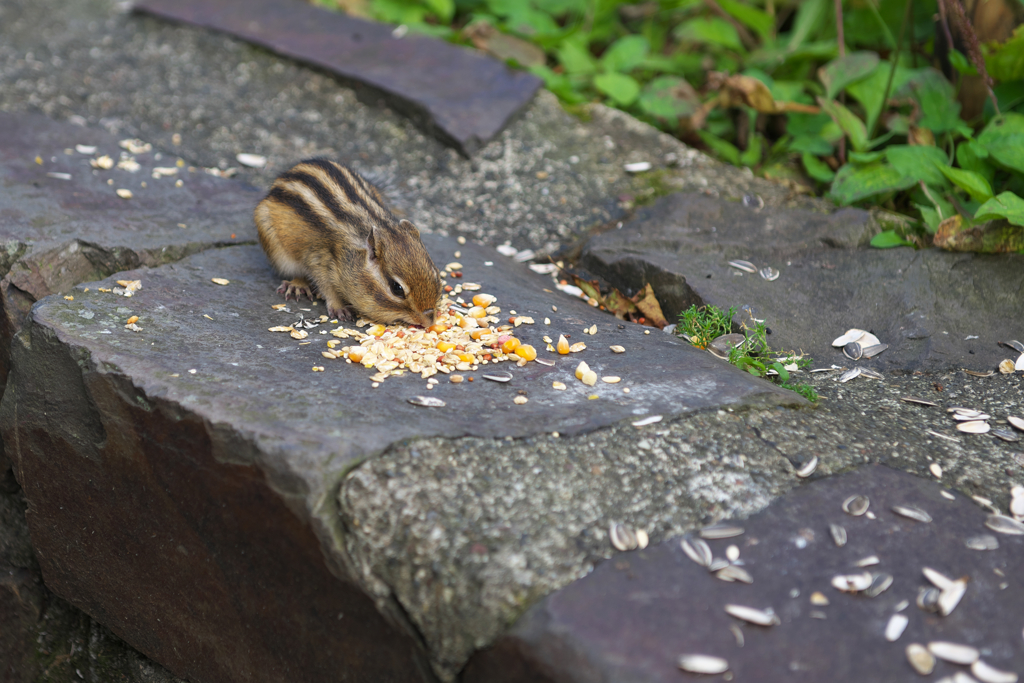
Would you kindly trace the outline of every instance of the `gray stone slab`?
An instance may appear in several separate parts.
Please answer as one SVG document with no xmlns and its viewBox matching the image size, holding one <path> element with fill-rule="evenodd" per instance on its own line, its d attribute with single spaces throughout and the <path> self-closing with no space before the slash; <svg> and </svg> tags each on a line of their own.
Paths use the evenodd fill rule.
<svg viewBox="0 0 1024 683">
<path fill-rule="evenodd" d="M 541 85 L 540 79 L 524 71 L 515 71 L 489 56 L 424 36 L 410 35 L 399 38 L 393 35 L 394 26 L 359 19 L 296 1 L 252 0 L 142 0 L 135 3 L 135 10 L 224 32 L 339 75 L 351 81 L 368 85 L 390 96 L 402 108 L 425 120 L 427 127 L 453 143 L 467 156 L 490 141 L 531 99 Z"/>
<path fill-rule="evenodd" d="M 125 151 L 118 145 L 118 138 L 106 132 L 53 121 L 38 115 L 0 114 L 0 239 L 5 245 L 0 257 L 0 321 L 0 385 L 8 373 L 8 346 L 34 302 L 56 292 L 65 292 L 78 282 L 105 277 L 120 270 L 166 263 L 211 247 L 254 242 L 256 237 L 250 214 L 260 192 L 245 184 L 208 175 L 196 167 L 177 166 L 177 157 L 154 150 L 131 156 L 139 167 L 133 172 L 118 168 L 104 170 L 91 168 L 89 161 L 105 154 L 117 162 Z M 154 179 L 153 168 L 178 168 L 177 174 Z M 78 144 L 97 148 L 87 155 L 74 150 Z M 130 189 L 133 198 L 126 200 L 116 195 L 118 189 Z"/>
<path fill-rule="evenodd" d="M 911 642 L 950 641 L 978 647 L 987 663 L 1001 670 L 1024 671 L 1021 615 L 1024 611 L 1024 590 L 1017 575 L 1024 560 L 1024 536 L 998 535 L 998 550 L 972 551 L 963 544 L 967 537 L 993 533 L 985 527 L 986 512 L 960 494 L 950 501 L 941 495 L 941 485 L 880 466 L 868 466 L 851 473 L 816 481 L 785 495 L 762 512 L 738 523 L 746 532 L 736 538 L 707 541 L 716 557 L 724 557 L 727 546 L 736 544 L 743 568 L 753 576 L 752 584 L 722 582 L 684 555 L 678 537 L 644 551 L 618 554 L 588 576 L 541 600 L 495 646 L 478 654 L 467 667 L 462 680 L 501 683 L 516 681 L 601 681 L 672 682 L 705 678 L 679 671 L 676 660 L 682 653 L 707 654 L 727 659 L 733 680 L 908 683 L 922 679 L 905 660 L 904 649 Z M 969 577 L 966 595 L 949 617 L 926 612 L 914 605 L 920 588 L 931 585 L 921 573 L 926 565 L 951 578 Z M 830 583 L 834 575 L 861 572 L 854 563 L 875 554 L 881 562 L 867 569 L 894 576 L 891 587 L 874 598 L 838 592 Z M 781 623 L 770 627 L 755 626 L 725 614 L 725 604 L 774 609 Z M 890 643 L 883 637 L 887 622 L 903 600 L 911 603 L 902 612 L 910 621 L 900 640 Z M 850 516 L 841 510 L 842 500 L 857 493 L 869 496 L 874 519 Z M 890 511 L 894 505 L 915 505 L 931 514 L 931 523 L 915 522 Z M 829 523 L 841 524 L 848 533 L 848 544 L 838 549 L 829 534 Z M 934 677 L 948 676 L 967 668 L 939 661 Z M 822 593 L 830 603 L 822 607 L 809 602 L 814 591 Z"/>
<path fill-rule="evenodd" d="M 141 279 L 142 289 L 129 299 L 98 290 L 111 281 L 87 283 L 73 288 L 73 301 L 56 295 L 33 307 L 31 326 L 15 341 L 13 370 L 3 404 L 3 440 L 32 512 L 28 520 L 46 584 L 178 675 L 199 681 L 276 680 L 285 671 L 301 671 L 303 680 L 328 680 L 338 667 L 350 667 L 375 680 L 410 680 L 420 651 L 409 637 L 411 627 L 390 628 L 352 577 L 335 498 L 341 477 L 360 461 L 402 440 L 434 436 L 525 436 L 558 430 L 568 435 L 656 412 L 670 416 L 717 406 L 801 405 L 804 400 L 693 350 L 666 335 L 619 323 L 575 298 L 545 290 L 551 282 L 511 260 L 498 257 L 489 248 L 426 235 L 434 260 L 444 262 L 458 249 L 465 281 L 478 281 L 505 306 L 540 323 L 518 328 L 518 336 L 543 350 L 542 334 L 566 332 L 587 340 L 589 349 L 546 366 L 511 367 L 513 382 L 442 383 L 431 391 L 417 375 L 392 378 L 372 389 L 366 368 L 322 358 L 329 336 L 314 327 L 306 345 L 266 329 L 322 309 L 275 311 L 275 280 L 258 246 L 212 249 L 160 267 L 118 273 L 113 279 Z M 619 373 L 622 384 L 585 387 L 571 373 L 584 358 L 600 375 Z M 412 395 L 428 394 L 448 402 L 441 410 L 409 405 Z M 402 625 L 404 613 L 382 598 L 377 606 Z M 138 315 L 139 333 L 124 328 L 129 315 Z M 99 507 L 92 502 L 108 491 L 119 493 Z M 558 392 L 550 384 L 557 378 L 572 388 Z M 597 336 L 583 336 L 579 330 L 597 324 Z M 626 346 L 626 354 L 611 354 L 610 343 Z M 525 406 L 512 403 L 522 391 L 530 398 Z M 227 287 L 211 283 L 212 276 L 230 279 Z M 217 656 L 195 652 L 198 642 Z"/>
<path fill-rule="evenodd" d="M 1014 312 L 1020 310 L 1020 293 L 1024 287 L 1024 255 L 955 254 L 932 249 L 870 249 L 867 245 L 878 226 L 866 212 L 847 208 L 828 214 L 795 209 L 752 208 L 741 202 L 730 202 L 690 193 L 664 197 L 620 228 L 592 238 L 584 248 L 580 264 L 626 290 L 651 281 L 670 319 L 693 304 L 741 308 L 733 322 L 749 322 L 750 315 L 765 320 L 772 333 L 768 340 L 773 347 L 807 352 L 819 366 L 853 364 L 831 342 L 852 327 L 871 331 L 890 348 L 880 355 L 861 364 L 881 370 L 940 370 L 952 368 L 994 370 L 999 361 L 1014 354 L 997 343 L 1024 335 Z M 778 269 L 780 277 L 772 282 L 727 266 L 735 258 Z"/>
</svg>

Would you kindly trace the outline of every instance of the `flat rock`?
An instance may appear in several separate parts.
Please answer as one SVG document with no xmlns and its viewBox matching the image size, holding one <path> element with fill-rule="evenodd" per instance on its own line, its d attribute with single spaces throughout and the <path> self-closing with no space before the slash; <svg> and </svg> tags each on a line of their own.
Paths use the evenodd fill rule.
<svg viewBox="0 0 1024 683">
<path fill-rule="evenodd" d="M 858 363 L 880 370 L 938 370 L 961 368 L 989 371 L 1013 353 L 997 344 L 1015 335 L 1012 319 L 1024 281 L 1024 256 L 949 253 L 933 249 L 871 249 L 867 245 L 878 226 L 867 212 L 844 208 L 829 214 L 797 209 L 754 208 L 745 202 L 730 202 L 694 194 L 673 194 L 638 212 L 631 222 L 591 239 L 582 251 L 581 265 L 623 289 L 634 289 L 651 282 L 669 319 L 694 304 L 739 309 L 733 322 L 750 324 L 751 317 L 764 320 L 772 333 L 767 339 L 773 348 L 803 351 L 814 359 L 816 367 L 854 364 L 830 343 L 852 327 L 871 331 L 890 347 L 879 356 Z M 729 260 L 749 260 L 758 268 L 773 267 L 781 273 L 773 282 L 728 266 Z"/>
<path fill-rule="evenodd" d="M 738 523 L 745 533 L 734 538 L 708 541 L 716 557 L 724 557 L 728 545 L 737 545 L 742 566 L 754 578 L 751 584 L 722 582 L 684 555 L 678 537 L 646 550 L 619 554 L 588 576 L 541 600 L 493 647 L 480 653 L 467 667 L 463 680 L 489 683 L 621 680 L 650 682 L 696 680 L 701 676 L 679 672 L 676 661 L 681 654 L 703 654 L 726 658 L 735 680 L 908 683 L 920 679 L 905 660 L 904 649 L 911 642 L 950 641 L 978 647 L 985 661 L 1000 670 L 1024 671 L 1019 615 L 1024 611 L 1024 596 L 1015 573 L 1024 561 L 1024 537 L 998 534 L 998 550 L 972 551 L 963 544 L 968 537 L 993 533 L 984 526 L 986 512 L 960 494 L 952 501 L 942 497 L 940 485 L 875 464 L 847 474 L 819 480 L 785 495 L 762 512 Z M 951 578 L 970 577 L 966 594 L 950 616 L 924 612 L 915 605 L 919 588 L 931 585 L 921 573 L 926 565 Z M 854 563 L 875 554 L 881 562 L 866 569 L 893 575 L 892 587 L 875 597 L 838 592 L 830 583 L 833 575 L 863 572 Z M 755 626 L 725 614 L 726 603 L 774 610 L 781 623 L 770 627 Z M 909 624 L 897 642 L 887 643 L 883 633 L 890 617 L 904 600 Z M 841 510 L 842 500 L 854 494 L 868 495 L 875 518 L 850 516 Z M 928 512 L 934 521 L 924 524 L 892 513 L 893 505 L 914 505 Z M 850 539 L 844 547 L 835 547 L 828 524 L 842 524 Z M 938 662 L 934 677 L 950 676 L 964 667 Z M 822 606 L 810 602 L 812 593 L 821 592 L 830 604 Z"/>
<path fill-rule="evenodd" d="M 394 36 L 395 27 L 324 10 L 303 2 L 274 0 L 142 0 L 134 4 L 137 10 L 165 18 L 224 32 L 314 66 L 323 68 L 348 80 L 374 88 L 386 94 L 404 110 L 424 120 L 428 127 L 453 143 L 466 155 L 490 141 L 533 97 L 542 81 L 527 72 L 513 70 L 491 57 L 437 40 L 417 35 Z"/>
<path fill-rule="evenodd" d="M 401 440 L 433 436 L 527 436 L 556 430 L 570 434 L 649 414 L 676 415 L 714 406 L 801 405 L 804 399 L 739 371 L 664 334 L 617 322 L 578 299 L 549 290 L 551 281 L 485 247 L 425 235 L 436 262 L 444 263 L 459 249 L 465 280 L 477 281 L 506 307 L 539 322 L 518 327 L 517 336 L 543 350 L 542 334 L 565 332 L 588 342 L 588 350 L 555 360 L 555 367 L 498 365 L 515 376 L 508 384 L 488 382 L 477 371 L 474 383 L 442 383 L 430 391 L 418 376 L 393 377 L 371 389 L 369 369 L 323 358 L 329 325 L 312 328 L 305 344 L 267 328 L 317 316 L 324 306 L 289 303 L 290 312 L 273 310 L 275 278 L 258 246 L 208 250 L 167 265 L 118 273 L 113 279 L 141 280 L 142 288 L 129 298 L 101 290 L 117 286 L 110 280 L 75 287 L 71 301 L 57 295 L 33 307 L 31 325 L 13 344 L 13 369 L 3 405 L 3 439 L 31 510 L 29 525 L 46 584 L 180 676 L 207 681 L 278 680 L 286 670 L 302 680 L 329 680 L 341 665 L 375 680 L 410 680 L 420 652 L 405 627 L 391 628 L 376 607 L 401 626 L 403 613 L 383 599 L 377 605 L 353 583 L 335 498 L 341 477 L 357 463 Z M 619 374 L 624 382 L 585 388 L 571 373 L 584 358 L 600 375 Z M 445 400 L 445 408 L 414 407 L 407 400 L 422 393 Z M 128 316 L 138 316 L 138 333 L 125 328 Z M 627 347 L 625 355 L 609 352 L 611 342 Z M 554 391 L 551 381 L 562 380 L 570 390 Z M 524 406 L 512 402 L 522 391 L 530 398 Z M 597 336 L 580 334 L 596 323 Z M 198 643 L 218 656 L 201 654 Z"/>
<path fill-rule="evenodd" d="M 55 292 L 66 292 L 77 283 L 142 265 L 156 266 L 208 248 L 255 241 L 256 237 L 250 214 L 260 195 L 254 187 L 210 175 L 195 167 L 178 166 L 176 157 L 161 155 L 156 149 L 131 155 L 120 146 L 118 138 L 106 132 L 53 121 L 38 115 L 0 113 L 0 236 L 5 248 L 0 254 L 0 322 L 0 387 L 7 374 L 10 338 L 18 331 L 32 303 Z M 93 169 L 89 162 L 105 155 L 117 164 L 124 153 L 127 168 Z M 96 148 L 86 155 L 75 150 L 78 145 Z M 131 199 L 118 197 L 116 190 L 131 190 Z"/>
</svg>

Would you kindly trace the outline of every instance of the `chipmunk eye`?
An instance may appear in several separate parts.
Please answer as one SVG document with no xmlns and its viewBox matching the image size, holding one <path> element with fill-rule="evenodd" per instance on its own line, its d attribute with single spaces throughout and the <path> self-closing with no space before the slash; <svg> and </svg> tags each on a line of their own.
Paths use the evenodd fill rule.
<svg viewBox="0 0 1024 683">
<path fill-rule="evenodd" d="M 389 283 L 390 288 L 392 293 L 397 297 L 401 298 L 405 298 L 406 294 L 404 289 L 402 285 L 397 281 L 392 279 Z"/>
</svg>

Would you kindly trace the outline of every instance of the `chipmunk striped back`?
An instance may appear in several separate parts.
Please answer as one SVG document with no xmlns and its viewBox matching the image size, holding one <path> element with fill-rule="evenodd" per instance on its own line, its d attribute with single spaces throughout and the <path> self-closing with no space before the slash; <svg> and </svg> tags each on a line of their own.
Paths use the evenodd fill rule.
<svg viewBox="0 0 1024 683">
<path fill-rule="evenodd" d="M 294 290 L 308 292 L 310 285 L 325 299 L 333 315 L 351 316 L 353 309 L 380 322 L 405 322 L 430 325 L 441 293 L 440 276 L 412 223 L 395 217 L 385 205 L 379 191 L 357 173 L 341 164 L 325 159 L 312 159 L 301 162 L 278 178 L 265 199 L 257 206 L 254 216 L 261 244 L 274 268 L 283 276 L 293 278 L 287 285 L 286 296 Z"/>
</svg>

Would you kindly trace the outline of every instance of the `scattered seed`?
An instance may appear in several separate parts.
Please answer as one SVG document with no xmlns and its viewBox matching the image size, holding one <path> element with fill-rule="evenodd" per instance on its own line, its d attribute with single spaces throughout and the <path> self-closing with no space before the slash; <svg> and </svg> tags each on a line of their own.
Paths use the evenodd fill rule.
<svg viewBox="0 0 1024 683">
<path fill-rule="evenodd" d="M 811 594 L 810 599 L 811 604 L 818 606 L 826 606 L 830 604 L 830 602 L 826 596 L 819 591 L 816 591 Z"/>
<path fill-rule="evenodd" d="M 962 432 L 974 434 L 983 434 L 989 432 L 991 428 L 988 423 L 980 420 L 970 420 L 972 421 L 961 422 L 956 425 L 957 430 Z"/>
<path fill-rule="evenodd" d="M 796 476 L 800 478 L 807 478 L 815 471 L 818 464 L 818 456 L 813 456 L 810 460 L 799 468 L 796 472 Z"/>
<path fill-rule="evenodd" d="M 863 368 L 858 366 L 850 369 L 843 372 L 839 378 L 840 383 L 845 383 L 861 375 L 863 371 Z"/>
<path fill-rule="evenodd" d="M 900 401 L 934 407 L 938 407 L 938 404 L 927 400 L 915 397 L 909 396 L 904 396 L 906 397 L 901 397 Z"/>
<path fill-rule="evenodd" d="M 681 547 L 684 552 L 689 558 L 702 567 L 709 567 L 713 559 L 712 551 L 706 542 L 700 538 L 684 538 L 681 542 Z"/>
<path fill-rule="evenodd" d="M 843 351 L 844 355 L 852 360 L 859 360 L 862 356 L 862 347 L 857 341 L 851 341 L 843 347 Z"/>
<path fill-rule="evenodd" d="M 880 373 L 872 369 L 867 367 L 863 367 L 860 374 L 865 377 L 873 379 L 883 379 L 883 375 Z"/>
<path fill-rule="evenodd" d="M 997 538 L 989 533 L 981 535 L 970 537 L 965 540 L 965 545 L 968 549 L 977 550 L 996 550 L 999 546 Z"/>
<path fill-rule="evenodd" d="M 1020 441 L 1020 436 L 1010 430 L 998 429 L 991 429 L 991 434 L 1004 441 L 1010 442 L 1012 443 Z"/>
<path fill-rule="evenodd" d="M 452 383 L 464 383 L 464 377 L 459 374 L 454 374 L 449 376 L 449 381 Z"/>
<path fill-rule="evenodd" d="M 938 463 L 933 463 L 928 467 L 931 473 L 935 478 L 942 479 L 943 471 L 941 467 Z"/>
<path fill-rule="evenodd" d="M 1007 342 L 999 342 L 999 344 L 1005 346 L 1014 350 L 1018 353 L 1024 354 L 1024 343 L 1014 340 Z"/>
<path fill-rule="evenodd" d="M 880 560 L 877 555 L 872 555 L 861 559 L 854 562 L 854 566 L 862 568 L 879 564 Z"/>
<path fill-rule="evenodd" d="M 224 286 L 230 284 L 230 281 L 226 279 L 222 278 L 211 278 L 211 281 L 216 284 Z"/>
<path fill-rule="evenodd" d="M 853 495 L 844 500 L 842 504 L 843 511 L 853 516 L 861 516 L 868 510 L 870 503 L 869 497 L 862 495 Z"/>
<path fill-rule="evenodd" d="M 887 641 L 894 642 L 900 638 L 909 623 L 909 618 L 903 614 L 898 613 L 891 616 L 885 629 L 885 637 Z"/>
<path fill-rule="evenodd" d="M 916 601 L 917 606 L 924 611 L 929 612 L 934 612 L 938 611 L 938 602 L 941 592 L 938 588 L 930 587 L 920 589 Z"/>
<path fill-rule="evenodd" d="M 843 547 L 847 542 L 847 532 L 843 526 L 836 524 L 829 524 L 830 533 L 834 542 L 837 547 Z"/>
<path fill-rule="evenodd" d="M 926 512 L 918 508 L 911 506 L 895 505 L 890 509 L 897 514 L 920 522 L 927 523 L 932 521 L 931 516 Z"/>
<path fill-rule="evenodd" d="M 929 652 L 935 657 L 955 664 L 968 665 L 972 664 L 977 661 L 980 655 L 979 651 L 975 648 L 970 646 L 944 641 L 933 641 L 928 643 L 927 647 Z"/>
<path fill-rule="evenodd" d="M 728 265 L 739 270 L 752 274 L 758 272 L 758 270 L 754 264 L 748 261 L 742 260 L 734 260 L 728 262 Z"/>
<path fill-rule="evenodd" d="M 770 282 L 776 280 L 780 276 L 780 272 L 776 269 L 771 267 L 764 267 L 759 272 L 760 276 L 765 280 Z"/>
<path fill-rule="evenodd" d="M 725 523 L 717 523 L 703 527 L 700 531 L 700 537 L 707 539 L 719 539 L 730 538 L 744 534 L 744 529 L 737 526 Z"/>
<path fill-rule="evenodd" d="M 905 651 L 907 659 L 916 672 L 922 675 L 930 675 L 934 669 L 935 665 L 935 657 L 923 646 L 917 643 L 913 643 L 908 645 Z"/>
<path fill-rule="evenodd" d="M 644 161 L 640 162 L 628 163 L 624 165 L 624 170 L 628 173 L 639 173 L 649 171 L 652 167 L 652 163 Z"/>
<path fill-rule="evenodd" d="M 998 670 L 979 659 L 972 663 L 971 668 L 972 674 L 983 683 L 1017 683 L 1018 679 L 1018 675 L 1014 672 Z"/>
<path fill-rule="evenodd" d="M 1024 431 L 1024 418 L 1013 416 L 1008 416 L 1007 419 L 1008 423 L 1018 430 Z"/>
<path fill-rule="evenodd" d="M 684 654 L 679 657 L 678 662 L 678 667 L 683 670 L 689 672 L 703 674 L 718 674 L 726 672 L 729 668 L 728 661 L 722 658 L 708 655 L 698 654 Z"/>
<path fill-rule="evenodd" d="M 728 560 L 724 558 L 714 558 L 708 566 L 707 568 L 709 572 L 713 573 L 717 572 L 726 567 L 731 566 Z"/>
<path fill-rule="evenodd" d="M 642 550 L 647 547 L 649 541 L 649 537 L 646 531 L 642 529 L 637 529 L 635 533 L 637 538 L 637 545 L 638 549 Z"/>
<path fill-rule="evenodd" d="M 949 578 L 937 571 L 928 567 L 923 567 L 922 572 L 927 579 L 937 588 L 941 591 L 950 587 L 954 584 L 954 580 Z"/>
<path fill-rule="evenodd" d="M 990 377 L 995 375 L 997 373 L 994 371 L 981 372 L 979 371 L 965 370 L 966 374 L 978 377 L 985 378 Z"/>
<path fill-rule="evenodd" d="M 753 583 L 753 578 L 746 570 L 739 566 L 731 564 L 722 568 L 715 573 L 716 577 L 724 581 L 731 582 L 738 581 L 749 584 Z"/>
<path fill-rule="evenodd" d="M 502 383 L 507 383 L 513 379 L 513 375 L 510 373 L 504 372 L 506 373 L 500 373 L 486 374 L 482 375 L 483 378 L 492 381 Z"/>
<path fill-rule="evenodd" d="M 573 344 L 569 348 L 569 352 L 573 353 L 577 353 L 587 348 L 585 342 L 578 342 Z"/>
<path fill-rule="evenodd" d="M 886 350 L 890 345 L 882 343 L 884 344 L 876 344 L 869 346 L 862 346 L 862 358 L 867 359 L 873 358 Z"/>
<path fill-rule="evenodd" d="M 999 372 L 1003 374 L 1012 374 L 1015 370 L 1015 364 L 1013 360 L 1008 359 L 1004 359 L 999 363 L 998 368 Z"/>
<path fill-rule="evenodd" d="M 940 495 L 949 500 L 956 500 L 956 498 L 953 494 L 948 491 L 944 490 L 942 490 L 941 492 L 940 490 Z"/>
<path fill-rule="evenodd" d="M 967 582 L 964 578 L 952 582 L 949 587 L 941 590 L 940 596 L 938 601 L 939 613 L 943 616 L 948 616 L 957 606 L 966 592 Z"/>
<path fill-rule="evenodd" d="M 133 198 L 133 193 L 129 190 L 124 188 L 120 188 L 116 190 L 117 196 L 123 199 L 127 200 Z"/>
<path fill-rule="evenodd" d="M 730 615 L 747 622 L 762 626 L 771 626 L 781 623 L 780 619 L 770 607 L 763 610 L 745 606 L 732 604 L 726 604 L 724 610 Z"/>
<path fill-rule="evenodd" d="M 635 532 L 629 525 L 618 523 L 612 523 L 609 528 L 609 538 L 613 546 L 620 551 L 630 551 L 638 548 L 638 540 Z"/>
<path fill-rule="evenodd" d="M 741 629 L 734 623 L 729 625 L 729 629 L 734 636 L 738 647 L 743 647 L 745 643 L 744 635 Z"/>
<path fill-rule="evenodd" d="M 614 384 L 620 382 L 621 378 L 617 376 L 606 376 L 601 378 L 602 381 L 609 384 Z"/>
<path fill-rule="evenodd" d="M 986 520 L 985 526 L 998 533 L 1013 535 L 1024 535 L 1024 523 L 1000 514 L 990 514 Z"/>
<path fill-rule="evenodd" d="M 437 398 L 424 396 L 415 396 L 407 400 L 410 404 L 427 407 L 443 407 L 447 404 L 442 400 Z"/>
<path fill-rule="evenodd" d="M 566 390 L 567 386 L 563 383 L 558 381 L 553 381 L 552 385 L 553 389 L 561 391 Z"/>
<path fill-rule="evenodd" d="M 870 572 L 864 572 L 859 574 L 837 575 L 832 578 L 832 584 L 834 588 L 843 592 L 847 592 L 856 593 L 870 588 L 873 578 Z"/>
<path fill-rule="evenodd" d="M 868 588 L 864 591 L 868 597 L 872 598 L 876 597 L 893 585 L 894 578 L 891 574 L 885 573 L 872 573 L 872 581 Z"/>
<path fill-rule="evenodd" d="M 624 347 L 623 347 L 619 345 L 613 345 L 608 348 L 612 351 L 612 352 L 617 354 L 624 353 L 625 351 Z"/>
<path fill-rule="evenodd" d="M 960 422 L 979 420 L 983 421 L 991 419 L 991 416 L 979 411 L 969 410 L 971 411 L 958 411 L 952 415 L 953 419 Z"/>
<path fill-rule="evenodd" d="M 515 397 L 514 396 L 513 402 L 518 405 L 521 405 L 527 403 L 528 399 L 526 396 L 522 396 L 520 395 Z"/>
<path fill-rule="evenodd" d="M 731 544 L 726 549 L 726 556 L 729 561 L 735 563 L 739 559 L 740 555 L 740 550 L 737 545 Z"/>
<path fill-rule="evenodd" d="M 652 424 L 659 422 L 664 418 L 660 415 L 655 415 L 632 422 L 633 427 L 640 427 Z"/>
</svg>

